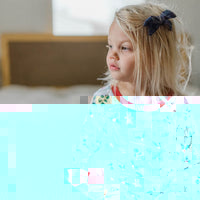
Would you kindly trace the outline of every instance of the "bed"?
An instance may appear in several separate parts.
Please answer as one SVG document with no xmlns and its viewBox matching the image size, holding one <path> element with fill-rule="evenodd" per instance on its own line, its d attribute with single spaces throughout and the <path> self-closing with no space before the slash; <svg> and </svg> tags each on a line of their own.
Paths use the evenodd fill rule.
<svg viewBox="0 0 200 200">
<path fill-rule="evenodd" d="M 106 57 L 107 49 L 105 48 L 107 41 L 107 36 L 55 36 L 47 34 L 3 34 L 1 38 L 2 48 L 2 86 L 0 90 L 0 104 L 44 104 L 55 104 L 60 103 L 65 104 L 72 104 L 85 103 L 89 102 L 91 97 L 95 91 L 101 87 L 101 82 L 97 81 L 97 78 L 102 76 L 106 69 Z"/>
</svg>

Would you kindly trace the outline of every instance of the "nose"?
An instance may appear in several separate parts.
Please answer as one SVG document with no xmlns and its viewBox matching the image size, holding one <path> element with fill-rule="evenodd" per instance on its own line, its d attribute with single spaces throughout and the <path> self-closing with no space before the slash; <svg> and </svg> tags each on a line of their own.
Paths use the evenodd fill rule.
<svg viewBox="0 0 200 200">
<path fill-rule="evenodd" d="M 119 60 L 119 58 L 118 54 L 113 52 L 114 53 L 111 53 L 109 57 L 110 59 Z"/>
</svg>

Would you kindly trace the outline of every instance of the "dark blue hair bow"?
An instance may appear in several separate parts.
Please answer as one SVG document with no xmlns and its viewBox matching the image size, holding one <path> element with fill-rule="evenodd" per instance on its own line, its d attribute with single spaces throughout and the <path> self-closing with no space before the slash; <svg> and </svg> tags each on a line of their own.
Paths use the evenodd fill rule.
<svg viewBox="0 0 200 200">
<path fill-rule="evenodd" d="M 150 36 L 154 34 L 153 33 L 157 31 L 158 28 L 162 25 L 166 26 L 171 32 L 172 28 L 172 22 L 168 19 L 174 18 L 177 16 L 172 12 L 169 10 L 164 10 L 166 11 L 162 12 L 160 16 L 152 16 L 145 20 L 144 25 L 148 27 L 148 33 Z"/>
</svg>

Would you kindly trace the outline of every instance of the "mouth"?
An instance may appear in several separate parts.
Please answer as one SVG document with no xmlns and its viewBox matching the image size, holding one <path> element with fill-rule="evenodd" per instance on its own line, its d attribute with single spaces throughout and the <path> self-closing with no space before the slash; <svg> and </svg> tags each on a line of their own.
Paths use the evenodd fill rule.
<svg viewBox="0 0 200 200">
<path fill-rule="evenodd" d="M 120 69 L 120 68 L 112 64 L 110 66 L 110 70 L 115 71 L 119 71 Z"/>
</svg>

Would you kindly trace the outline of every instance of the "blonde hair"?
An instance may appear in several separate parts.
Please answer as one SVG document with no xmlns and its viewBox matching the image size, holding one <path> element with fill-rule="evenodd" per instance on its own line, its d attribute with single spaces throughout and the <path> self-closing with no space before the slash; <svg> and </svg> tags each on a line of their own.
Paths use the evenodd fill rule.
<svg viewBox="0 0 200 200">
<path fill-rule="evenodd" d="M 145 4 L 125 6 L 115 13 L 115 17 L 114 18 L 122 30 L 130 39 L 135 50 L 135 65 L 133 74 L 133 78 L 135 87 L 135 96 L 140 96 L 144 95 L 149 96 L 166 96 L 169 94 L 176 96 L 182 96 L 186 95 L 185 90 L 191 75 L 191 56 L 193 47 L 192 47 L 186 34 L 183 30 L 181 21 L 178 17 L 169 20 L 172 22 L 172 31 L 169 31 L 165 26 L 160 26 L 156 32 L 151 36 L 148 35 L 148 28 L 144 27 L 144 23 L 147 18 L 151 16 L 160 16 L 161 13 L 168 8 L 157 4 L 145 3 Z M 106 81 L 106 85 L 111 84 L 115 86 L 119 81 L 113 80 L 108 69 L 105 74 L 105 78 L 99 78 L 98 80 Z"/>
</svg>

